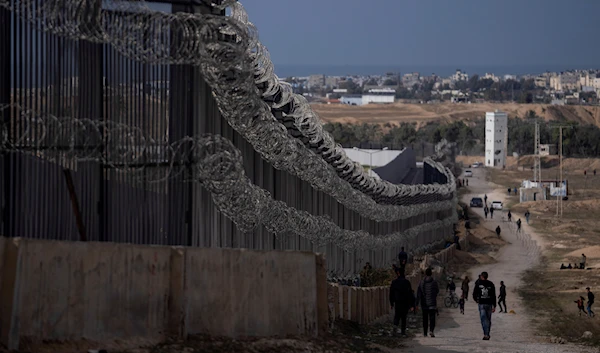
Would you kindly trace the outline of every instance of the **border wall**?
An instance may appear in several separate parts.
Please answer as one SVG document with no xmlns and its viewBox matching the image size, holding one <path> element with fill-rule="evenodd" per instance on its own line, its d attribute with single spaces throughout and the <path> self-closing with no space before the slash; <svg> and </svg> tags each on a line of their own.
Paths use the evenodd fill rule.
<svg viewBox="0 0 600 353">
<path fill-rule="evenodd" d="M 206 334 L 231 337 L 304 335 L 316 336 L 328 327 L 325 261 L 322 255 L 306 252 L 273 251 L 267 252 L 239 249 L 204 249 L 91 242 L 68 242 L 2 237 L 0 241 L 0 299 L 0 341 L 10 349 L 23 349 L 23 343 L 34 344 L 43 340 L 103 342 L 134 340 L 136 345 L 157 343 L 169 336 L 182 337 L 192 334 Z"/>
</svg>

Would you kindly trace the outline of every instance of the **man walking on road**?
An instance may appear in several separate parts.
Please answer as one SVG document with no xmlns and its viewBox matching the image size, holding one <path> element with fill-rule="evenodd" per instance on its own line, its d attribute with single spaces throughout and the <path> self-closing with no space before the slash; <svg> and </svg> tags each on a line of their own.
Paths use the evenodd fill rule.
<svg viewBox="0 0 600 353">
<path fill-rule="evenodd" d="M 493 219 L 493 215 L 494 211 L 493 205 L 490 209 L 490 218 Z"/>
<path fill-rule="evenodd" d="M 512 215 L 509 209 L 507 216 L 508 216 L 508 221 L 511 222 Z"/>
<path fill-rule="evenodd" d="M 495 231 L 497 234 L 498 238 L 500 238 L 501 229 L 499 225 L 498 225 Z"/>
<path fill-rule="evenodd" d="M 395 309 L 394 324 L 396 327 L 396 333 L 400 333 L 402 336 L 406 336 L 407 315 L 409 311 L 414 305 L 414 297 L 411 284 L 405 277 L 404 269 L 396 269 L 397 278 L 391 282 L 389 298 L 392 309 Z M 398 328 L 399 323 L 401 323 L 400 330 Z"/>
<path fill-rule="evenodd" d="M 500 284 L 501 284 L 498 299 L 498 306 L 500 307 L 500 311 L 498 312 L 503 313 L 501 312 L 507 313 L 507 309 L 505 300 L 506 298 L 506 286 L 505 286 L 503 281 L 501 281 Z M 502 304 L 504 304 L 504 310 L 503 312 Z"/>
<path fill-rule="evenodd" d="M 485 219 L 486 217 L 486 220 L 489 212 L 489 208 L 487 207 L 487 203 L 485 207 L 484 208 Z"/>
<path fill-rule="evenodd" d="M 520 233 L 521 231 L 521 225 L 522 223 L 520 217 L 516 223 L 517 225 L 517 233 Z"/>
<path fill-rule="evenodd" d="M 594 303 L 594 294 L 591 292 L 590 287 L 588 287 L 586 288 L 588 295 L 588 301 L 587 308 L 588 316 L 590 317 L 594 317 L 595 315 L 591 308 Z"/>
<path fill-rule="evenodd" d="M 417 294 L 417 305 L 421 304 L 423 319 L 423 328 L 424 336 L 427 336 L 428 328 L 431 337 L 435 337 L 434 333 L 437 308 L 437 296 L 439 293 L 438 283 L 433 279 L 431 267 L 425 271 L 426 277 L 421 282 L 418 287 Z"/>
<path fill-rule="evenodd" d="M 403 269 L 406 265 L 408 260 L 408 254 L 405 252 L 404 247 L 401 247 L 401 250 L 398 255 L 399 263 L 399 267 Z"/>
<path fill-rule="evenodd" d="M 529 224 L 530 214 L 529 210 L 527 210 L 525 214 L 525 216 L 527 224 Z"/>
<path fill-rule="evenodd" d="M 479 308 L 481 324 L 483 329 L 484 335 L 483 340 L 490 340 L 491 321 L 492 313 L 495 312 L 496 302 L 495 286 L 492 282 L 488 280 L 488 272 L 482 272 L 481 275 L 482 280 L 479 280 L 474 289 L 473 297 Z"/>
</svg>

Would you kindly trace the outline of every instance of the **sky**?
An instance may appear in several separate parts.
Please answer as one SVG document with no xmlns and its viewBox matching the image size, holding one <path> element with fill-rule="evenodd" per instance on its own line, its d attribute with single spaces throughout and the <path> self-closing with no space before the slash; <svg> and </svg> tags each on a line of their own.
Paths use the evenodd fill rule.
<svg viewBox="0 0 600 353">
<path fill-rule="evenodd" d="M 493 65 L 499 66 L 522 65 L 581 65 L 600 66 L 600 46 L 597 39 L 600 29 L 600 0 L 240 0 L 247 10 L 250 19 L 258 28 L 261 42 L 268 48 L 275 65 Z"/>
</svg>

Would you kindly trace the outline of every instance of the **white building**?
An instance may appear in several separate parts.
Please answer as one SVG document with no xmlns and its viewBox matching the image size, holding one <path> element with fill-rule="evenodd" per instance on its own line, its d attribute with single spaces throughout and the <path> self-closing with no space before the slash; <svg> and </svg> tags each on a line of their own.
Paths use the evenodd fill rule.
<svg viewBox="0 0 600 353">
<path fill-rule="evenodd" d="M 494 112 L 486 112 L 486 130 L 485 153 L 485 167 L 493 167 L 500 168 L 504 167 L 506 162 L 507 126 L 508 118 L 506 113 L 497 110 Z"/>
<path fill-rule="evenodd" d="M 395 102 L 395 91 L 391 90 L 370 90 L 369 93 L 361 95 L 345 95 L 340 98 L 341 104 L 355 105 L 378 104 L 389 104 Z"/>
</svg>

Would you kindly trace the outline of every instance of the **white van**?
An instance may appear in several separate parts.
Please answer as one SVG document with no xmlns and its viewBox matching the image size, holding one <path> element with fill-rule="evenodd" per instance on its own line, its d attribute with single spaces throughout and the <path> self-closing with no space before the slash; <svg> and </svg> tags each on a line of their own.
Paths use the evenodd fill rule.
<svg viewBox="0 0 600 353">
<path fill-rule="evenodd" d="M 503 209 L 503 205 L 501 201 L 493 201 L 492 204 L 492 208 L 497 210 L 501 210 Z"/>
<path fill-rule="evenodd" d="M 471 170 L 467 170 L 464 172 L 464 176 L 467 177 L 472 177 L 473 175 L 472 171 Z"/>
</svg>

